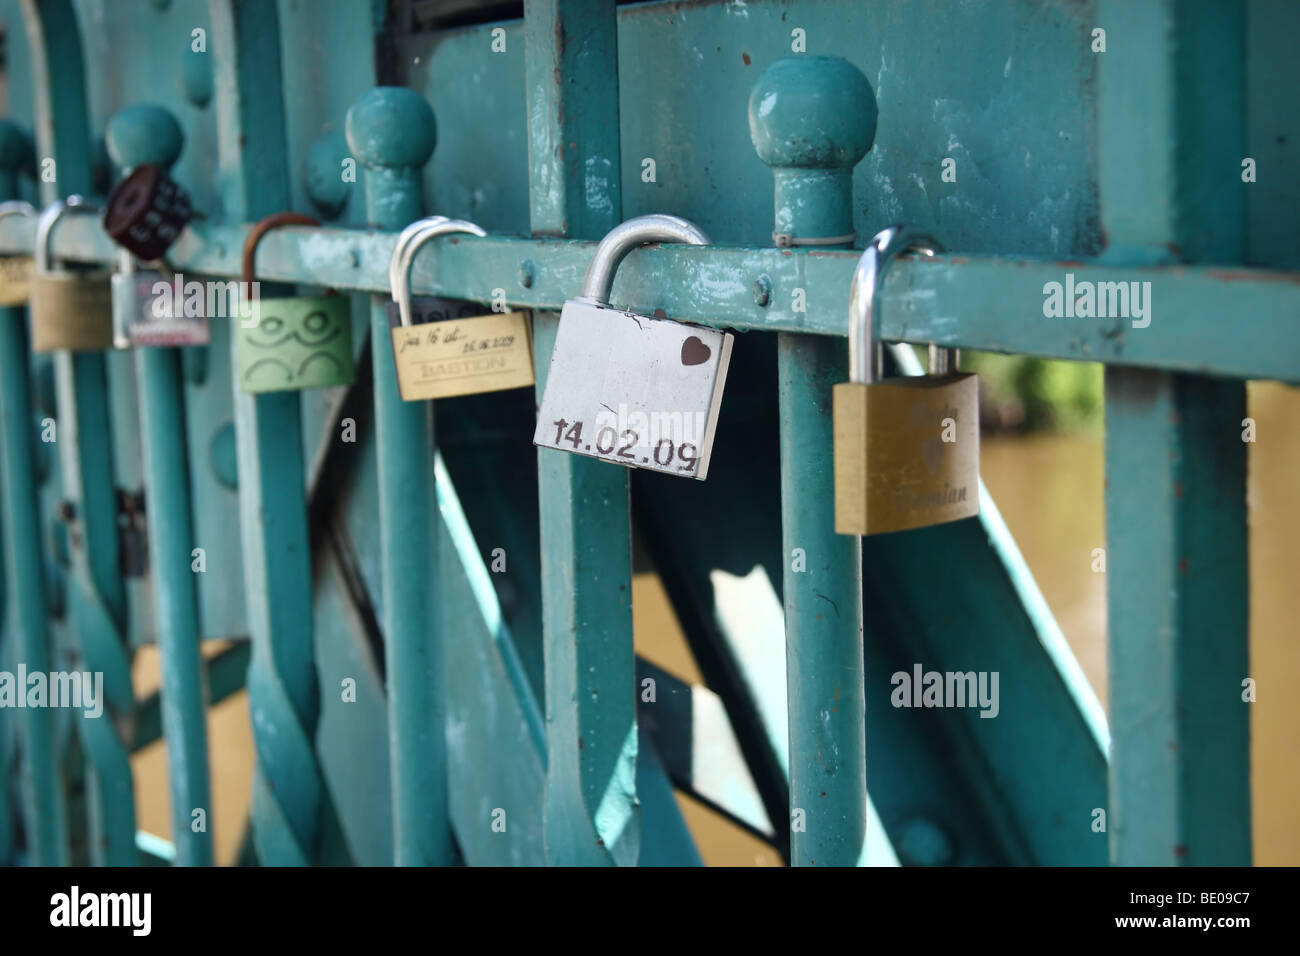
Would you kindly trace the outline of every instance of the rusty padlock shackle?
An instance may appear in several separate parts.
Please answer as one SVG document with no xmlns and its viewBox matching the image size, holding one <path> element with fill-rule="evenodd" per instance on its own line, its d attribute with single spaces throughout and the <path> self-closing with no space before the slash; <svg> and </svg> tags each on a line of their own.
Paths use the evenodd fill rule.
<svg viewBox="0 0 1300 956">
<path fill-rule="evenodd" d="M 79 195 L 74 194 L 50 203 L 41 211 L 36 233 L 34 254 L 35 266 L 38 272 L 50 272 L 50 255 L 49 244 L 53 227 L 67 211 L 98 212 L 98 208 Z"/>
<path fill-rule="evenodd" d="M 849 304 L 849 361 L 851 382 L 869 384 L 883 378 L 883 361 L 875 301 L 883 282 L 885 270 L 895 257 L 913 251 L 932 256 L 943 253 L 943 246 L 930 235 L 911 230 L 901 224 L 880 231 L 868 244 L 859 260 L 853 276 Z M 932 346 L 930 350 L 930 372 L 941 375 L 956 368 L 955 349 L 937 349 Z"/>
<path fill-rule="evenodd" d="M 285 211 L 264 217 L 251 227 L 243 245 L 241 261 L 241 281 L 247 285 L 255 281 L 255 256 L 257 247 L 264 236 L 273 229 L 287 225 L 321 226 L 320 221 L 306 214 Z"/>
<path fill-rule="evenodd" d="M 392 299 L 398 303 L 401 326 L 412 326 L 412 309 L 409 282 L 410 271 L 416 254 L 425 243 L 440 236 L 452 234 L 469 234 L 484 238 L 487 234 L 482 228 L 471 222 L 439 216 L 431 216 L 413 223 L 404 229 L 396 242 L 390 262 L 390 280 Z"/>
<path fill-rule="evenodd" d="M 689 220 L 671 215 L 653 214 L 628 220 L 613 228 L 599 243 L 586 271 L 579 299 L 594 302 L 601 305 L 608 305 L 617 267 L 626 255 L 639 246 L 652 243 L 669 242 L 697 245 L 711 245 L 712 241 L 706 233 Z"/>
</svg>

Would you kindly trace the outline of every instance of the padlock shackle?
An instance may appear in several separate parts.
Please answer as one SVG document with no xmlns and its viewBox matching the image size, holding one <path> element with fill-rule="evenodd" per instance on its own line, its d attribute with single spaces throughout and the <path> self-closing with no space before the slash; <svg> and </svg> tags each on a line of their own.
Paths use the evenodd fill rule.
<svg viewBox="0 0 1300 956">
<path fill-rule="evenodd" d="M 402 253 L 411 240 L 428 226 L 448 221 L 448 217 L 435 215 L 419 219 L 411 223 L 402 230 L 395 243 L 390 257 L 389 278 L 390 293 L 396 302 L 395 292 L 399 281 L 400 266 Z"/>
<path fill-rule="evenodd" d="M 944 252 L 940 243 L 929 235 L 911 230 L 901 225 L 896 225 L 882 231 L 872 238 L 860 258 L 853 276 L 849 304 L 849 350 L 850 382 L 869 384 L 883 377 L 882 354 L 880 349 L 878 311 L 875 304 L 887 267 L 895 257 L 913 251 L 932 256 Z M 950 371 L 956 364 L 950 354 L 936 361 L 932 350 L 933 372 Z"/>
<path fill-rule="evenodd" d="M 604 305 L 608 305 L 617 267 L 626 255 L 639 246 L 652 243 L 671 242 L 699 245 L 711 245 L 712 241 L 706 233 L 690 221 L 676 216 L 653 214 L 630 219 L 615 227 L 600 241 L 586 271 L 580 297 Z"/>
<path fill-rule="evenodd" d="M 264 236 L 273 229 L 288 225 L 318 226 L 322 224 L 316 219 L 308 215 L 289 211 L 284 211 L 266 217 L 254 224 L 250 229 L 243 246 L 241 260 L 241 281 L 248 285 L 255 281 L 255 256 L 257 247 Z"/>
<path fill-rule="evenodd" d="M 98 212 L 97 208 L 81 196 L 76 194 L 51 202 L 41 211 L 36 234 L 34 254 L 35 268 L 42 273 L 50 271 L 50 255 L 49 244 L 54 226 L 67 211 Z"/>
<path fill-rule="evenodd" d="M 30 203 L 24 200 L 9 200 L 0 203 L 0 221 L 14 215 L 33 216 L 37 215 L 37 208 Z"/>
<path fill-rule="evenodd" d="M 393 300 L 398 303 L 401 326 L 412 326 L 412 308 L 409 281 L 410 272 L 416 255 L 421 247 L 429 241 L 440 236 L 452 234 L 469 234 L 484 238 L 488 234 L 474 223 L 462 220 L 454 220 L 443 217 L 430 217 L 431 221 L 421 227 L 403 241 L 412 227 L 408 226 L 403 232 L 394 248 L 394 253 L 397 260 L 397 271 L 392 290 Z M 390 260 L 390 280 L 394 279 Z"/>
</svg>

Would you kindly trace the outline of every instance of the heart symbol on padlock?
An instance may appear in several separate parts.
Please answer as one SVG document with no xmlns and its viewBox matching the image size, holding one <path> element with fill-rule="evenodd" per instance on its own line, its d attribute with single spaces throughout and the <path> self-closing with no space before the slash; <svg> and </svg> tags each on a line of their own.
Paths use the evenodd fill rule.
<svg viewBox="0 0 1300 956">
<path fill-rule="evenodd" d="M 681 361 L 683 365 L 690 366 L 699 365 L 708 361 L 711 356 L 711 349 L 696 336 L 689 336 L 683 343 L 681 349 Z"/>
</svg>

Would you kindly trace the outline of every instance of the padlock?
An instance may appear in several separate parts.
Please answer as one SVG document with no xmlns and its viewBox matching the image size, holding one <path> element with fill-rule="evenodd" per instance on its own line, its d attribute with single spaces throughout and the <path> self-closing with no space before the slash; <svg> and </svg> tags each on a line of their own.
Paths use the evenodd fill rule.
<svg viewBox="0 0 1300 956">
<path fill-rule="evenodd" d="M 174 280 L 158 270 L 135 271 L 135 256 L 123 249 L 119 269 L 112 277 L 112 293 L 114 344 L 119 349 L 131 347 L 173 347 L 205 345 L 210 341 L 209 319 L 206 313 L 187 316 L 182 298 Z"/>
<path fill-rule="evenodd" d="M 733 342 L 732 334 L 658 317 L 650 317 L 611 307 L 608 302 L 617 265 L 634 248 L 645 243 L 672 242 L 705 245 L 711 241 L 695 224 L 673 216 L 651 215 L 625 221 L 602 239 L 586 272 L 580 296 L 564 303 L 534 437 L 533 444 L 680 477 L 705 480 Z"/>
<path fill-rule="evenodd" d="M 239 383 L 243 391 L 253 393 L 316 388 L 351 384 L 355 375 L 349 297 L 332 294 L 315 297 L 261 299 L 257 292 L 246 293 L 247 311 L 234 324 Z M 242 287 L 247 290 L 256 290 L 254 261 L 257 244 L 266 232 L 281 225 L 321 225 L 315 218 L 295 213 L 281 213 L 263 219 L 250 230 L 243 249 Z"/>
<path fill-rule="evenodd" d="M 33 268 L 33 259 L 28 256 L 6 256 L 0 259 L 0 306 L 13 307 L 26 305 L 29 295 L 30 276 Z M 36 208 L 26 201 L 12 200 L 0 203 L 0 220 L 14 215 L 33 216 L 37 214 Z"/>
<path fill-rule="evenodd" d="M 534 382 L 528 315 L 521 311 L 483 314 L 480 307 L 427 296 L 413 304 L 409 288 L 410 268 L 421 245 L 438 236 L 463 233 L 484 237 L 486 233 L 473 223 L 434 216 L 414 223 L 399 236 L 389 265 L 393 299 L 388 308 L 395 366 L 401 398 L 407 402 L 475 394 L 531 386 Z"/>
<path fill-rule="evenodd" d="M 104 231 L 120 245 L 145 262 L 159 259 L 176 240 L 192 216 L 191 200 L 185 190 L 156 165 L 146 163 L 138 165 L 110 193 L 103 218 Z"/>
<path fill-rule="evenodd" d="M 35 240 L 35 269 L 30 280 L 30 301 L 31 343 L 33 351 L 41 353 L 63 350 L 76 351 L 97 351 L 111 348 L 113 341 L 112 314 L 109 274 L 106 270 L 79 271 L 51 269 L 49 243 L 53 227 L 67 210 L 95 211 L 81 197 L 73 195 L 50 204 L 41 214 Z"/>
<path fill-rule="evenodd" d="M 850 382 L 833 386 L 835 521 L 837 534 L 867 535 L 917 528 L 975 516 L 979 511 L 979 467 L 978 380 L 974 374 L 957 374 L 954 350 L 930 348 L 930 375 L 882 379 L 877 298 L 885 269 L 894 256 L 913 250 L 932 256 L 943 250 L 933 238 L 895 226 L 876 235 L 861 256 L 854 274 L 849 307 L 849 342 Z"/>
</svg>

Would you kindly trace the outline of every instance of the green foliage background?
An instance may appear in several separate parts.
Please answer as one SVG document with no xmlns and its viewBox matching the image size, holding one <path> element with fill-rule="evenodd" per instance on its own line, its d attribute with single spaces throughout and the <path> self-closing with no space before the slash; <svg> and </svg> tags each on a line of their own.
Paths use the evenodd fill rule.
<svg viewBox="0 0 1300 956">
<path fill-rule="evenodd" d="M 1074 432 L 1100 430 L 1103 425 L 1103 368 L 1099 363 L 1062 361 L 970 351 L 961 353 L 961 370 L 980 374 L 982 416 L 986 425 L 1024 431 L 1051 429 Z"/>
</svg>

